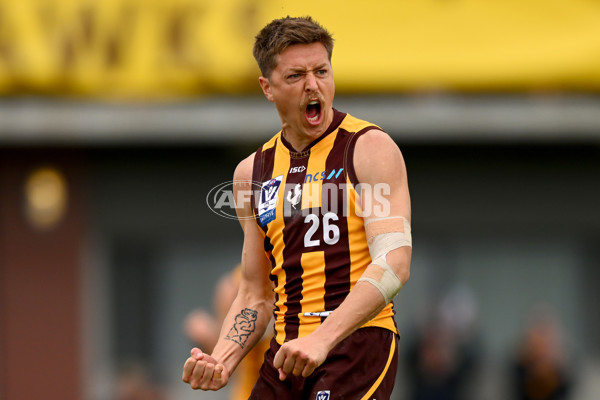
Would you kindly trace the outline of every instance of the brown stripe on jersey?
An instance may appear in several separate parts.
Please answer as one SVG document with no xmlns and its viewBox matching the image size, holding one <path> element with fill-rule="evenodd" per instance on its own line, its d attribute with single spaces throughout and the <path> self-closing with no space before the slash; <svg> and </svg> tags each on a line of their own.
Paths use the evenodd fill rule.
<svg viewBox="0 0 600 400">
<path fill-rule="evenodd" d="M 361 136 L 368 131 L 375 129 L 380 130 L 380 128 L 376 126 L 368 126 L 353 134 L 349 141 L 344 157 L 344 166 L 353 185 L 356 187 L 359 183 L 355 173 L 353 157 L 357 139 Z"/>
<path fill-rule="evenodd" d="M 253 166 L 252 181 L 262 187 L 262 183 L 272 178 L 275 154 L 277 146 L 277 140 L 275 140 L 275 145 L 265 150 L 263 148 L 264 146 L 258 149 L 255 155 Z M 258 216 L 258 208 L 259 202 L 255 197 L 254 189 L 252 192 L 252 205 L 256 221 L 265 233 L 267 229 L 267 226 L 261 226 Z M 260 192 L 256 195 L 261 196 Z"/>
<path fill-rule="evenodd" d="M 262 186 L 262 182 L 271 179 L 273 171 L 275 152 L 277 141 L 275 141 L 275 145 L 263 151 L 263 146 L 256 151 L 253 165 L 252 182 Z M 266 233 L 267 226 L 261 226 L 258 215 L 258 205 L 259 203 L 255 196 L 261 196 L 260 190 L 257 194 L 253 189 L 251 197 L 254 214 L 257 225 Z M 272 254 L 273 246 L 270 241 L 269 237 L 265 235 L 264 244 L 264 249 L 271 263 L 271 270 L 275 265 L 275 260 Z M 271 281 L 277 286 L 277 277 L 271 273 L 269 276 Z M 276 298 L 274 304 L 277 305 L 277 294 L 275 294 Z M 277 306 L 275 306 L 274 312 L 279 311 Z"/>
<path fill-rule="evenodd" d="M 298 337 L 298 331 L 300 322 L 298 317 L 302 310 L 301 305 L 303 286 L 302 278 L 303 270 L 301 263 L 301 259 L 303 251 L 304 236 L 307 228 L 301 213 L 301 200 L 295 209 L 288 200 L 288 195 L 298 183 L 302 186 L 306 173 L 306 169 L 309 158 L 307 153 L 307 156 L 302 158 L 290 158 L 290 169 L 285 180 L 286 185 L 282 192 L 284 205 L 284 217 L 283 241 L 285 245 L 283 249 L 283 263 L 282 268 L 285 272 L 286 280 L 284 288 L 285 292 L 288 296 L 286 302 L 287 311 L 284 317 L 285 327 L 285 341 L 294 339 Z M 303 170 L 298 172 L 298 168 Z"/>
</svg>

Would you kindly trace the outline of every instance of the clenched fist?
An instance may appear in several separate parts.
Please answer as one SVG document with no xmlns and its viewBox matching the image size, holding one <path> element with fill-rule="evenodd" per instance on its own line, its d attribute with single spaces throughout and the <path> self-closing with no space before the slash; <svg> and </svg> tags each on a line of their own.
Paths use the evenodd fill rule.
<svg viewBox="0 0 600 400">
<path fill-rule="evenodd" d="M 191 355 L 184 364 L 182 380 L 190 385 L 193 390 L 199 389 L 204 390 L 219 390 L 227 384 L 230 375 L 226 368 L 210 355 L 203 353 L 199 348 L 193 348 L 190 353 Z"/>
<path fill-rule="evenodd" d="M 275 367 L 279 370 L 279 380 L 285 380 L 288 374 L 292 373 L 293 375 L 307 377 L 313 373 L 315 369 L 325 361 L 329 350 L 323 345 L 317 341 L 313 340 L 310 335 L 306 337 L 297 339 L 284 343 L 275 355 L 273 363 Z"/>
</svg>

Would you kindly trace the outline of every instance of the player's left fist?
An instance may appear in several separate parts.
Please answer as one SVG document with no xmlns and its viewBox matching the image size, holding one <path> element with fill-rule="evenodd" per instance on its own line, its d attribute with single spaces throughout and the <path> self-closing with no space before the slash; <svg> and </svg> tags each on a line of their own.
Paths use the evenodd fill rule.
<svg viewBox="0 0 600 400">
<path fill-rule="evenodd" d="M 324 362 L 328 353 L 328 349 L 307 337 L 297 339 L 284 343 L 274 357 L 274 366 L 279 370 L 279 379 L 283 381 L 290 373 L 296 376 L 309 377 L 314 371 L 314 370 Z"/>
</svg>

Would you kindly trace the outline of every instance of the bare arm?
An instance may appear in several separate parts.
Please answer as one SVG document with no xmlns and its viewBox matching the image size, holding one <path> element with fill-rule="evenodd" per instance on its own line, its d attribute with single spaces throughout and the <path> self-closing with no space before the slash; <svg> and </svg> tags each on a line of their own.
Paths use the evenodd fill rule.
<svg viewBox="0 0 600 400">
<path fill-rule="evenodd" d="M 379 184 L 389 185 L 389 195 L 380 201 L 375 197 L 368 202 L 363 202 L 363 212 L 367 215 L 373 216 L 377 207 L 390 216 L 403 216 L 410 222 L 411 209 L 405 164 L 400 150 L 391 138 L 383 132 L 374 129 L 358 139 L 354 157 L 356 174 L 360 183 L 367 184 L 372 188 Z M 387 304 L 379 291 L 371 284 L 367 282 L 358 282 L 345 300 L 331 316 L 327 318 L 321 327 L 324 332 L 318 332 L 330 338 L 331 348 L 378 314 Z M 389 252 L 386 256 L 388 263 L 403 284 L 409 280 L 412 248 L 406 246 L 397 248 Z M 370 217 L 364 217 L 368 221 Z"/>
<path fill-rule="evenodd" d="M 183 380 L 195 389 L 210 390 L 217 390 L 226 385 L 229 377 L 242 359 L 261 338 L 272 316 L 272 286 L 268 278 L 270 265 L 263 248 L 263 237 L 252 217 L 252 211 L 249 196 L 238 195 L 241 190 L 251 190 L 251 180 L 253 155 L 239 164 L 234 175 L 234 199 L 245 199 L 243 204 L 236 204 L 239 220 L 244 232 L 244 242 L 242 254 L 242 271 L 239 291 L 224 320 L 219 339 L 211 355 L 205 354 L 196 348 L 192 349 L 191 354 L 184 366 Z"/>
<path fill-rule="evenodd" d="M 308 376 L 324 361 L 329 351 L 337 344 L 378 314 L 387 304 L 379 289 L 367 282 L 358 282 L 340 306 L 310 335 L 284 344 L 273 361 L 280 372 L 280 379 L 284 379 L 289 374 Z M 390 216 L 403 216 L 410 222 L 410 201 L 404 160 L 398 147 L 388 135 L 381 131 L 373 130 L 359 138 L 355 149 L 354 162 L 357 178 L 361 184 L 367 184 L 373 187 L 377 184 L 389 185 L 389 194 L 381 201 L 377 201 L 363 202 L 365 215 L 372 214 L 374 207 L 386 208 Z M 389 252 L 386 257 L 388 263 L 403 284 L 409 279 L 411 247 L 400 247 Z"/>
</svg>

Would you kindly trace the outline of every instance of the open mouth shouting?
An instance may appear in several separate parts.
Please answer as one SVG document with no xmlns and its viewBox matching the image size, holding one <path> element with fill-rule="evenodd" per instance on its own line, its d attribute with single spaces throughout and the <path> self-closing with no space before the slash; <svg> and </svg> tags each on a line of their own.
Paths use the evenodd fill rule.
<svg viewBox="0 0 600 400">
<path fill-rule="evenodd" d="M 305 111 L 305 117 L 309 124 L 315 126 L 321 123 L 322 117 L 322 113 L 321 111 L 322 107 L 320 101 L 316 100 L 311 100 L 307 105 Z"/>
</svg>

